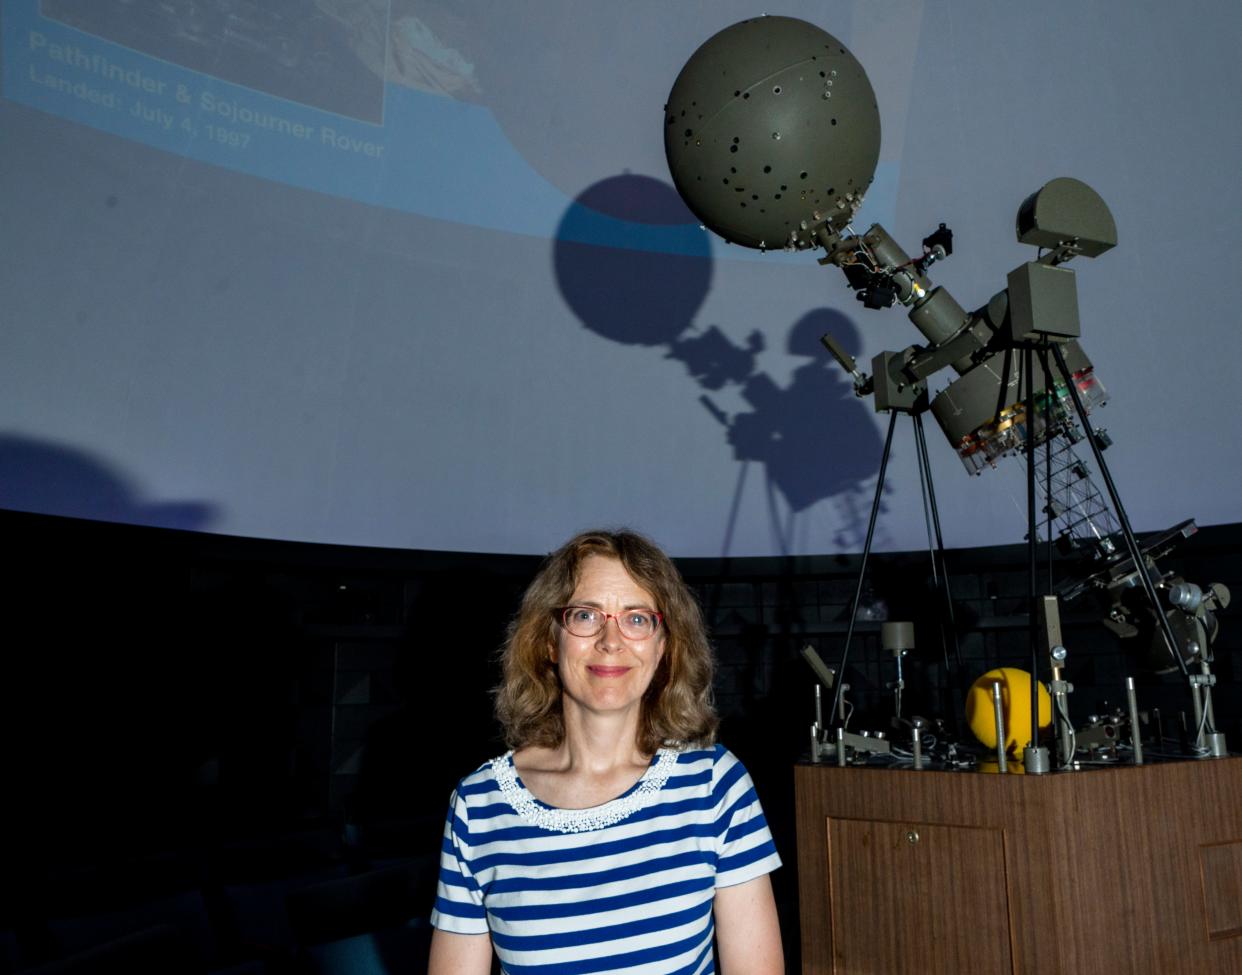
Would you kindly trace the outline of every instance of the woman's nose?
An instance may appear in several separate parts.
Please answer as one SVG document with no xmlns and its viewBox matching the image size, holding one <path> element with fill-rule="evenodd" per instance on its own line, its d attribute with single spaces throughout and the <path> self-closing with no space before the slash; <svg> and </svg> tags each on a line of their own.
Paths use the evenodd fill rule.
<svg viewBox="0 0 1242 975">
<path fill-rule="evenodd" d="M 615 617 L 609 616 L 605 619 L 605 623 L 597 638 L 597 645 L 602 649 L 609 651 L 620 649 L 622 642 L 619 624 Z"/>
</svg>

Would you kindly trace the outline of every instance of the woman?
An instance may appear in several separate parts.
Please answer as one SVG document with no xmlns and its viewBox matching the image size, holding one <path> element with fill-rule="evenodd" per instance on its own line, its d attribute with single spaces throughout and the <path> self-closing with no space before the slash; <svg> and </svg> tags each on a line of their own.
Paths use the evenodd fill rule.
<svg viewBox="0 0 1242 975">
<path fill-rule="evenodd" d="M 695 974 L 714 971 L 713 935 L 724 975 L 783 973 L 780 936 L 768 873 L 780 864 L 749 776 L 729 751 L 713 744 L 717 720 L 711 704 L 712 659 L 698 605 L 670 560 L 648 540 L 631 532 L 591 531 L 577 536 L 549 557 L 526 592 L 503 652 L 503 678 L 495 704 L 511 750 L 462 780 L 451 800 L 443 847 L 430 962 L 430 975 L 487 975 L 494 950 L 506 972 L 626 972 Z"/>
</svg>

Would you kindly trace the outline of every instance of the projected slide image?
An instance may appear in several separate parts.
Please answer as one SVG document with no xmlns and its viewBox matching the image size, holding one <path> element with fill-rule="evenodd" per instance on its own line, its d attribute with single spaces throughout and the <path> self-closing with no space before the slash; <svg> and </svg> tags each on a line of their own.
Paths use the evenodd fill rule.
<svg viewBox="0 0 1242 975">
<path fill-rule="evenodd" d="M 323 110 L 377 124 L 383 121 L 384 66 L 388 25 L 388 0 L 42 0 L 40 11 L 47 18 L 185 68 Z"/>
<path fill-rule="evenodd" d="M 391 14 L 388 80 L 423 91 L 468 100 L 482 91 L 473 60 L 442 36 L 445 26 L 435 29 L 428 20 L 433 18 L 446 23 L 453 36 L 478 38 L 480 32 L 454 15 L 451 8 L 412 3 L 407 0 L 395 0 Z"/>
</svg>

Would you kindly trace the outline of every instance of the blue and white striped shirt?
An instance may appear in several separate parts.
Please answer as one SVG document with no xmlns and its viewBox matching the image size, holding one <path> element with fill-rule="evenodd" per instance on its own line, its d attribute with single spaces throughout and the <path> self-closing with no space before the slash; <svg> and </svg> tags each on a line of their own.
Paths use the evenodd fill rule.
<svg viewBox="0 0 1242 975">
<path fill-rule="evenodd" d="M 750 777 L 736 757 L 719 745 L 713 748 L 683 751 L 661 749 L 642 778 L 626 794 L 602 806 L 581 810 L 557 810 L 534 799 L 514 773 L 511 753 L 489 762 L 461 781 L 451 800 L 442 849 L 440 878 L 432 924 L 443 930 L 466 934 L 489 934 L 507 975 L 623 973 L 634 975 L 696 975 L 713 972 L 714 889 L 744 883 L 781 865 Z"/>
</svg>

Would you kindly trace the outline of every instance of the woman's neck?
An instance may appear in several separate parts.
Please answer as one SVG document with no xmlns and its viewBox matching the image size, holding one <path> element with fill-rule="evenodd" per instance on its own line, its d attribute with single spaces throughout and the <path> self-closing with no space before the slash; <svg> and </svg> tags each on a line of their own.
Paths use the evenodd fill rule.
<svg viewBox="0 0 1242 975">
<path fill-rule="evenodd" d="M 564 714 L 565 736 L 556 748 L 531 747 L 520 749 L 514 756 L 514 763 L 528 790 L 538 799 L 556 808 L 587 808 L 601 805 L 627 792 L 642 776 L 650 765 L 651 756 L 643 753 L 636 742 L 639 725 L 637 707 L 631 712 L 589 712 L 566 700 Z"/>
<path fill-rule="evenodd" d="M 590 774 L 606 773 L 619 767 L 648 764 L 650 757 L 638 746 L 639 712 L 637 708 L 623 712 L 595 713 L 579 707 L 570 700 L 565 700 L 563 713 L 565 732 L 564 738 L 558 750 L 564 771 L 579 771 Z"/>
</svg>

